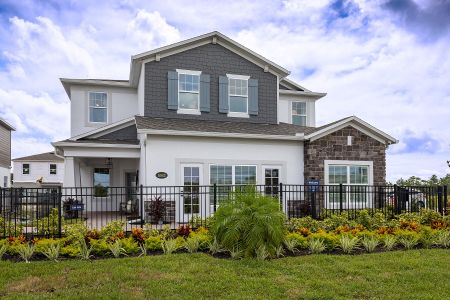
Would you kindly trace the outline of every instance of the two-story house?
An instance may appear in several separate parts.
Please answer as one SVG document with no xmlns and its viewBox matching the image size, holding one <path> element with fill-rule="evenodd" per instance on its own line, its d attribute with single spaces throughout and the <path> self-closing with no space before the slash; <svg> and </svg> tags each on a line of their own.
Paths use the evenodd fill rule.
<svg viewBox="0 0 450 300">
<path fill-rule="evenodd" d="M 54 152 L 46 152 L 42 153 L 13 159 L 13 187 L 32 188 L 42 187 L 49 188 L 54 188 L 60 186 L 62 186 L 64 178 L 64 158 L 56 156 Z"/>
<path fill-rule="evenodd" d="M 1 118 L 0 119 L 0 181 L 0 187 L 10 187 L 11 177 L 11 132 L 15 130 L 11 125 Z"/>
<path fill-rule="evenodd" d="M 193 191 L 197 185 L 229 184 L 276 184 L 280 182 L 292 184 L 304 184 L 306 180 L 313 178 L 324 184 L 349 184 L 368 185 L 385 183 L 385 151 L 388 145 L 397 142 L 394 138 L 354 116 L 316 127 L 316 102 L 327 94 L 311 91 L 288 79 L 289 71 L 218 32 L 214 32 L 132 56 L 129 80 L 79 79 L 60 79 L 71 101 L 71 138 L 54 143 L 57 153 L 65 157 L 64 187 L 119 186 L 182 186 L 187 190 Z M 176 215 L 208 211 L 208 204 L 201 204 L 191 197 L 180 197 Z"/>
</svg>

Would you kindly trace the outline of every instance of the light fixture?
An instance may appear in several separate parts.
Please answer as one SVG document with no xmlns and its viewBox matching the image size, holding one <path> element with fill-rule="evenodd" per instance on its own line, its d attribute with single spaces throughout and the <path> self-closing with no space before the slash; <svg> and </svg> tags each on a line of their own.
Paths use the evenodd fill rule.
<svg viewBox="0 0 450 300">
<path fill-rule="evenodd" d="M 107 158 L 106 161 L 105 165 L 107 168 L 111 168 L 113 167 L 112 158 Z"/>
</svg>

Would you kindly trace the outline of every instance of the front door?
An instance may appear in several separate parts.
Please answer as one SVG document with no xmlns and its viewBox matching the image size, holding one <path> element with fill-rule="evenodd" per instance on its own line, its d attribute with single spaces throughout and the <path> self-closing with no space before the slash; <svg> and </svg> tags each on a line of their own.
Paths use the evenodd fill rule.
<svg viewBox="0 0 450 300">
<path fill-rule="evenodd" d="M 265 194 L 270 196 L 277 197 L 279 196 L 279 194 L 280 172 L 280 168 L 277 166 L 264 166 L 263 169 L 263 174 L 265 189 Z"/>
<path fill-rule="evenodd" d="M 125 187 L 126 197 L 122 203 L 121 204 L 121 210 L 124 212 L 130 213 L 134 213 L 138 211 L 138 204 L 137 197 L 138 193 L 137 186 L 137 176 L 136 172 L 125 172 Z"/>
<path fill-rule="evenodd" d="M 202 200 L 201 185 L 203 181 L 202 178 L 202 166 L 198 164 L 186 164 L 181 166 L 181 179 L 182 185 L 181 189 L 180 198 L 179 213 L 176 214 L 179 218 L 178 223 L 187 223 L 191 220 L 193 216 L 201 216 L 203 215 L 202 211 L 205 206 L 201 204 Z"/>
</svg>

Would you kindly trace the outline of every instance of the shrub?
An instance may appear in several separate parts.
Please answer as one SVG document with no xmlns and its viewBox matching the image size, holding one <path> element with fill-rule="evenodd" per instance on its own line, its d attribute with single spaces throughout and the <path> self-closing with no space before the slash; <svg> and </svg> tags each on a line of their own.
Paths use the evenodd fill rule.
<svg viewBox="0 0 450 300">
<path fill-rule="evenodd" d="M 46 217 L 41 218 L 34 221 L 33 222 L 33 226 L 35 226 L 39 235 L 45 235 L 53 237 L 54 236 L 59 235 L 59 213 L 57 208 L 52 208 L 50 214 Z M 61 218 L 61 223 L 63 223 L 64 218 Z"/>
<path fill-rule="evenodd" d="M 423 247 L 427 248 L 431 248 L 435 240 L 436 236 L 436 234 L 434 230 L 427 226 L 422 226 L 420 231 L 419 242 Z"/>
<path fill-rule="evenodd" d="M 151 202 L 150 200 L 149 213 L 150 215 L 153 223 L 158 223 L 163 220 L 164 216 L 166 212 L 166 205 L 164 199 L 160 196 L 155 196 Z"/>
<path fill-rule="evenodd" d="M 280 209 L 278 201 L 270 197 L 261 194 L 255 191 L 254 187 L 248 187 L 243 190 L 233 193 L 229 199 L 222 202 L 215 215 L 215 222 L 212 230 L 219 243 L 228 250 L 233 249 L 241 249 L 245 257 L 252 257 L 256 255 L 256 250 L 263 246 L 273 256 L 274 250 L 281 245 L 284 239 L 285 225 L 284 227 L 285 215 Z"/>
<path fill-rule="evenodd" d="M 123 248 L 127 254 L 134 254 L 139 252 L 139 244 L 132 238 L 134 237 L 130 237 L 121 240 L 121 244 Z"/>
<path fill-rule="evenodd" d="M 175 239 L 171 239 L 163 241 L 162 246 L 163 252 L 168 255 L 173 253 L 174 252 L 178 249 L 177 242 Z"/>
<path fill-rule="evenodd" d="M 234 248 L 230 250 L 229 249 L 230 257 L 233 259 L 238 260 L 236 259 L 241 259 L 243 257 L 244 253 L 243 251 L 238 248 Z"/>
<path fill-rule="evenodd" d="M 182 225 L 178 227 L 177 232 L 178 236 L 181 236 L 185 238 L 189 237 L 189 236 L 192 231 L 190 225 Z"/>
<path fill-rule="evenodd" d="M 71 245 L 67 245 L 61 248 L 61 255 L 63 255 L 69 257 L 79 257 L 80 255 L 80 250 L 78 246 L 77 245 L 69 244 Z"/>
<path fill-rule="evenodd" d="M 76 223 L 78 224 L 65 225 L 63 228 L 64 233 L 66 237 L 66 240 L 70 243 L 77 243 L 85 238 L 86 234 L 87 236 L 88 229 L 85 225 L 81 223 Z"/>
<path fill-rule="evenodd" d="M 144 226 L 144 233 L 145 237 L 158 236 L 160 231 L 154 228 L 153 228 L 152 224 L 146 223 Z"/>
<path fill-rule="evenodd" d="M 221 246 L 217 241 L 218 240 L 214 238 L 214 240 L 208 244 L 208 248 L 209 250 L 213 255 L 220 252 L 223 252 L 224 250 Z"/>
<path fill-rule="evenodd" d="M 149 236 L 145 241 L 145 246 L 147 250 L 152 251 L 162 250 L 162 245 L 163 241 L 160 236 Z"/>
<path fill-rule="evenodd" d="M 85 240 L 84 239 L 78 242 L 78 251 L 80 259 L 84 260 L 88 260 L 91 258 L 92 246 L 88 246 Z"/>
<path fill-rule="evenodd" d="M 297 233 L 288 233 L 285 238 L 284 244 L 285 244 L 287 248 L 290 252 L 294 252 L 297 249 L 307 249 L 308 247 L 308 242 L 307 238 Z"/>
<path fill-rule="evenodd" d="M 256 258 L 259 260 L 265 260 L 270 257 L 270 253 L 269 252 L 264 245 L 261 245 L 256 251 Z"/>
<path fill-rule="evenodd" d="M 6 236 L 11 237 L 15 237 L 23 234 L 23 225 L 19 223 L 6 221 L 5 219 L 0 217 L 0 234 Z"/>
<path fill-rule="evenodd" d="M 140 244 L 144 243 L 145 239 L 145 237 L 144 230 L 141 228 L 133 228 L 132 231 L 132 236 L 134 240 Z"/>
<path fill-rule="evenodd" d="M 205 218 L 200 218 L 202 217 L 195 215 L 197 216 L 193 216 L 189 222 L 192 228 L 198 228 L 200 227 L 211 228 L 214 222 L 214 216 L 212 216 Z"/>
<path fill-rule="evenodd" d="M 424 208 L 420 210 L 420 223 L 424 225 L 430 225 L 430 226 L 434 223 L 438 224 L 440 223 L 444 224 L 442 216 L 438 212 L 434 210 Z"/>
<path fill-rule="evenodd" d="M 320 229 L 319 225 L 319 221 L 314 219 L 313 218 L 308 216 L 309 217 L 297 218 L 292 218 L 288 220 L 287 225 L 288 230 L 292 232 L 294 231 L 298 231 L 301 227 L 309 229 L 311 232 L 315 232 Z"/>
<path fill-rule="evenodd" d="M 105 256 L 109 254 L 109 249 L 110 251 L 109 245 L 106 240 L 102 239 L 103 240 L 96 240 L 92 239 L 88 241 L 92 251 L 92 253 L 98 256 Z"/>
<path fill-rule="evenodd" d="M 319 231 L 319 232 L 311 234 L 308 238 L 309 239 L 318 239 L 322 240 L 323 244 L 325 245 L 326 249 L 331 250 L 335 249 L 338 244 L 338 239 L 336 235 L 331 233 L 327 233 L 323 231 Z"/>
<path fill-rule="evenodd" d="M 212 240 L 213 239 L 211 234 L 205 229 L 202 227 L 199 228 L 199 229 L 195 231 L 190 234 L 189 238 L 193 238 L 194 237 L 198 239 L 199 241 L 199 249 L 201 250 L 205 250 L 209 247 L 208 246 Z"/>
<path fill-rule="evenodd" d="M 320 253 L 324 251 L 325 251 L 326 247 L 323 240 L 319 238 L 313 238 L 309 239 L 309 248 L 311 252 L 311 253 L 316 254 Z"/>
<path fill-rule="evenodd" d="M 60 245 L 64 242 L 63 241 L 62 239 L 38 239 L 40 240 L 36 240 L 34 244 L 35 246 L 35 252 L 37 253 L 44 254 L 44 252 L 51 246 Z"/>
<path fill-rule="evenodd" d="M 344 226 L 348 226 L 350 225 L 350 221 L 348 219 L 346 215 L 336 215 L 334 214 L 322 221 L 321 222 L 319 226 L 323 229 L 327 231 L 331 231 L 335 230 L 339 227 Z"/>
<path fill-rule="evenodd" d="M 401 230 L 396 233 L 398 240 L 398 242 L 402 245 L 407 249 L 411 249 L 415 247 L 418 244 L 419 240 L 419 236 L 414 232 L 403 230 Z"/>
<path fill-rule="evenodd" d="M 22 244 L 18 249 L 18 253 L 21 259 L 27 263 L 31 262 L 29 261 L 33 255 L 34 253 L 34 245 L 30 244 Z"/>
<path fill-rule="evenodd" d="M 105 239 L 114 240 L 118 238 L 123 238 L 124 236 L 123 228 L 126 224 L 125 221 L 117 220 L 118 221 L 113 221 L 109 223 L 102 228 L 100 233 L 101 237 Z"/>
<path fill-rule="evenodd" d="M 379 241 L 377 237 L 375 236 L 366 236 L 368 237 L 364 237 L 361 241 L 361 243 L 366 251 L 369 253 L 373 252 L 379 244 Z"/>
<path fill-rule="evenodd" d="M 275 249 L 275 256 L 278 258 L 283 257 L 285 252 L 284 248 L 283 246 L 279 246 L 279 247 Z"/>
<path fill-rule="evenodd" d="M 108 244 L 108 247 L 110 251 L 115 258 L 118 258 L 122 255 L 126 255 L 126 251 L 125 250 L 122 246 L 122 244 L 121 240 L 117 240 L 112 243 Z"/>
<path fill-rule="evenodd" d="M 356 237 L 353 237 L 347 234 L 343 234 L 345 235 L 341 235 L 339 239 L 339 247 L 344 253 L 349 254 L 353 252 L 357 248 L 359 241 L 360 240 Z"/>
</svg>

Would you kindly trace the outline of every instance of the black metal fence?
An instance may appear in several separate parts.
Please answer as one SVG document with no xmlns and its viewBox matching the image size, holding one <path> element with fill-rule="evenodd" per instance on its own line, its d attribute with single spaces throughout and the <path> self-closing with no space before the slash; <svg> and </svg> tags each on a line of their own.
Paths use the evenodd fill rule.
<svg viewBox="0 0 450 300">
<path fill-rule="evenodd" d="M 113 187 L 41 188 L 16 188 L 0 189 L 0 238 L 24 234 L 29 237 L 38 236 L 62 236 L 64 232 L 64 225 L 82 223 L 91 228 L 100 228 L 113 221 L 122 221 L 126 232 L 145 226 L 151 226 L 157 228 L 167 225 L 174 229 L 181 225 L 188 224 L 194 227 L 205 225 L 208 217 L 213 215 L 223 201 L 233 192 L 244 188 L 243 186 L 219 185 L 204 186 L 192 185 L 191 186 Z M 280 207 L 286 214 L 288 218 L 297 218 L 306 216 L 321 219 L 336 213 L 351 215 L 362 209 L 372 212 L 381 211 L 389 218 L 404 212 L 417 212 L 422 208 L 432 209 L 442 214 L 447 214 L 448 195 L 446 186 L 419 186 L 415 187 L 348 185 L 321 185 L 315 186 L 283 184 L 273 186 L 257 185 L 253 188 L 259 193 L 274 197 L 280 203 Z"/>
</svg>

